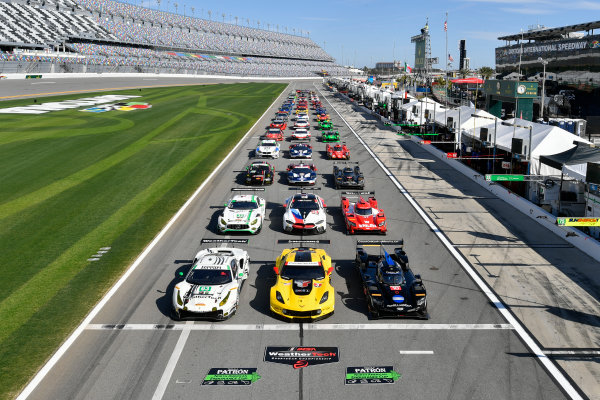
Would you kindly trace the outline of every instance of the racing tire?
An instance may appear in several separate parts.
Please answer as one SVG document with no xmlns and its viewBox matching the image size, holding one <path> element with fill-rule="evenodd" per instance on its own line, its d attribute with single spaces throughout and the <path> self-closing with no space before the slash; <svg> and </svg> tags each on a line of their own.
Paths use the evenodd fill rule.
<svg viewBox="0 0 600 400">
<path fill-rule="evenodd" d="M 174 309 L 171 309 L 171 319 L 173 319 L 175 321 L 181 321 L 181 316 L 178 310 Z"/>
<path fill-rule="evenodd" d="M 369 319 L 376 320 L 380 318 L 380 316 L 379 312 L 375 306 L 374 306 L 372 298 L 369 298 L 369 303 L 368 307 L 369 313 Z"/>
</svg>

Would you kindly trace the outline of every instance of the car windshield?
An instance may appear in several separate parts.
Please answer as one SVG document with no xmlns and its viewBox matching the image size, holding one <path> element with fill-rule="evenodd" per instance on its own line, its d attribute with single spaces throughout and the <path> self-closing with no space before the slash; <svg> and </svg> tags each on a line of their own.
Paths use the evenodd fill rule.
<svg viewBox="0 0 600 400">
<path fill-rule="evenodd" d="M 316 199 L 294 199 L 291 207 L 296 209 L 303 210 L 317 210 L 320 208 Z"/>
<path fill-rule="evenodd" d="M 284 265 L 280 274 L 281 278 L 287 280 L 292 280 L 290 279 L 299 280 L 321 280 L 325 278 L 325 274 L 323 268 L 320 266 L 304 266 L 306 265 L 299 266 L 291 264 L 287 264 L 289 265 Z"/>
<path fill-rule="evenodd" d="M 334 151 L 342 151 L 342 147 L 340 146 L 335 146 L 334 149 Z"/>
<path fill-rule="evenodd" d="M 250 210 L 258 208 L 258 206 L 256 202 L 250 201 L 232 201 L 229 206 L 230 209 L 239 210 Z"/>
<path fill-rule="evenodd" d="M 371 208 L 362 209 L 360 208 L 355 208 L 355 214 L 359 215 L 368 216 L 372 214 L 372 212 Z"/>
<path fill-rule="evenodd" d="M 266 143 L 264 142 L 260 145 L 263 147 L 275 147 L 275 144 L 273 143 Z"/>
<path fill-rule="evenodd" d="M 399 285 L 403 283 L 403 276 L 401 271 L 398 271 L 394 273 L 383 273 L 382 276 L 383 283 L 393 285 Z"/>
<path fill-rule="evenodd" d="M 250 173 L 264 173 L 269 171 L 271 169 L 267 166 L 264 165 L 260 166 L 255 166 L 250 169 Z"/>
<path fill-rule="evenodd" d="M 293 149 L 298 150 L 308 150 L 309 148 L 308 146 L 300 145 L 296 146 L 295 145 Z"/>
<path fill-rule="evenodd" d="M 232 282 L 231 274 L 229 270 L 215 269 L 194 269 L 191 273 L 186 280 L 189 283 L 196 285 L 223 285 Z"/>
<path fill-rule="evenodd" d="M 293 173 L 302 174 L 310 173 L 311 171 L 311 169 L 307 168 L 294 168 L 292 171 Z"/>
</svg>

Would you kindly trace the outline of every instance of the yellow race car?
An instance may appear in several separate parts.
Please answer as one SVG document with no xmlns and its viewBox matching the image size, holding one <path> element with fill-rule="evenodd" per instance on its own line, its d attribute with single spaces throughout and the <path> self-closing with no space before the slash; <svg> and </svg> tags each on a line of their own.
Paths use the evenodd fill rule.
<svg viewBox="0 0 600 400">
<path fill-rule="evenodd" d="M 330 258 L 323 249 L 303 248 L 285 249 L 277 259 L 274 269 L 277 279 L 275 285 L 271 287 L 270 300 L 270 309 L 274 316 L 290 320 L 299 320 L 314 321 L 328 317 L 334 312 L 334 289 L 331 285 L 331 274 L 333 270 Z"/>
</svg>

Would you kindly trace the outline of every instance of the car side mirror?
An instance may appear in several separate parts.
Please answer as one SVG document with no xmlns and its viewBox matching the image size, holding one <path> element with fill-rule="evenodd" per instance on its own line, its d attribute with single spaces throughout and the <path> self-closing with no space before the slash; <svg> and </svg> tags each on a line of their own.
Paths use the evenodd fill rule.
<svg viewBox="0 0 600 400">
<path fill-rule="evenodd" d="M 329 275 L 333 272 L 334 268 L 332 267 L 331 266 L 328 270 L 328 273 Z"/>
<path fill-rule="evenodd" d="M 224 206 L 227 207 L 228 203 L 224 203 Z"/>
<path fill-rule="evenodd" d="M 277 276 L 278 274 L 279 276 L 279 270 L 277 266 L 275 266 L 274 268 L 273 266 L 273 270 Z"/>
<path fill-rule="evenodd" d="M 183 277 L 184 275 L 184 273 L 182 272 L 178 272 L 178 276 Z"/>
</svg>

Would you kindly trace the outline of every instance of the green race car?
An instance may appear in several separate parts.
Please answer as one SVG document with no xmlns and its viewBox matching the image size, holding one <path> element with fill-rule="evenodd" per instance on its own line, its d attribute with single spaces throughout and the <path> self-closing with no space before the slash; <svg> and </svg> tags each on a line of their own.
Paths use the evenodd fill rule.
<svg viewBox="0 0 600 400">
<path fill-rule="evenodd" d="M 319 129 L 323 131 L 324 130 L 333 130 L 333 126 L 332 122 L 327 120 L 328 121 L 323 121 L 319 123 Z"/>
<path fill-rule="evenodd" d="M 324 131 L 322 132 L 321 141 L 324 142 L 339 142 L 340 138 L 339 133 L 338 131 L 328 130 L 330 131 Z"/>
</svg>

